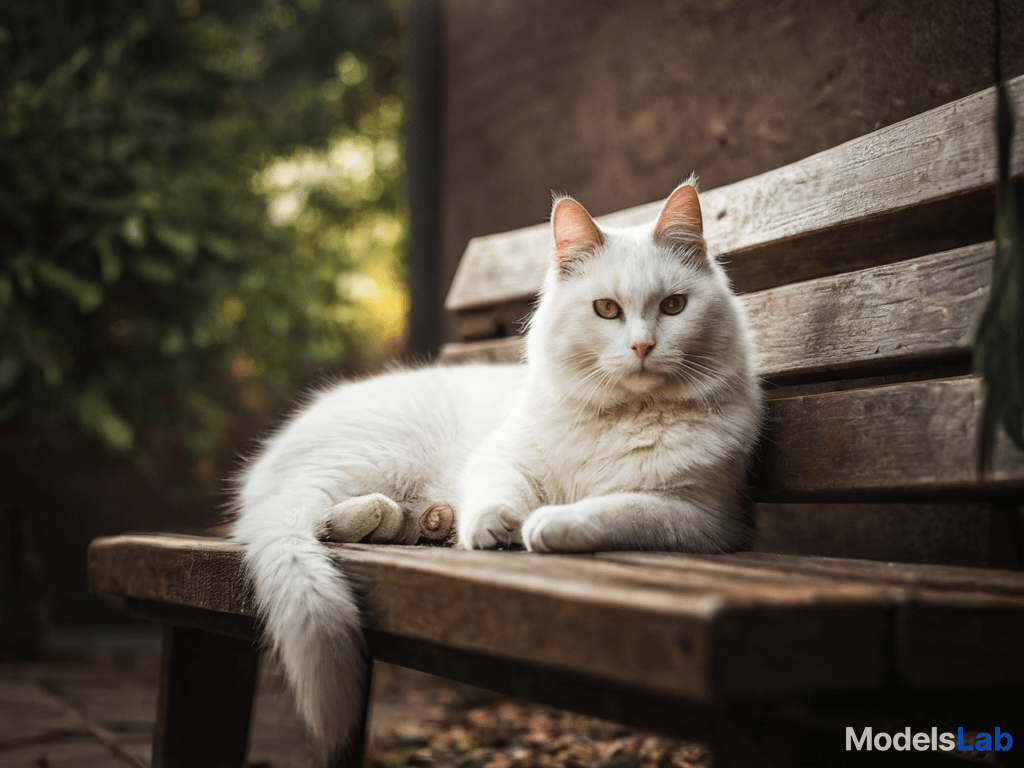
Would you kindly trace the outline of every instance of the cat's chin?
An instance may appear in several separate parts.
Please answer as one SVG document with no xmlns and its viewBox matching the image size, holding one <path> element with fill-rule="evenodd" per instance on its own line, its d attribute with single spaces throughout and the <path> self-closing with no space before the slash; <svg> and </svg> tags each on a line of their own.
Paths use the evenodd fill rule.
<svg viewBox="0 0 1024 768">
<path fill-rule="evenodd" d="M 618 380 L 619 385 L 630 392 L 638 394 L 643 394 L 651 392 L 663 386 L 668 378 L 664 374 L 647 371 L 640 371 L 626 374 Z"/>
</svg>

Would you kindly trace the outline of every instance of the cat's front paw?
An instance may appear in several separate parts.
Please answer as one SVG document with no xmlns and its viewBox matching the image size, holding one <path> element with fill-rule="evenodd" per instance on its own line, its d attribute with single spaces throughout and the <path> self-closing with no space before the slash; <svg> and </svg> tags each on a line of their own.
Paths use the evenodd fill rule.
<svg viewBox="0 0 1024 768">
<path fill-rule="evenodd" d="M 607 548 L 602 532 L 592 517 L 586 514 L 578 508 L 578 504 L 541 506 L 527 518 L 522 529 L 522 536 L 524 544 L 529 551 L 538 552 L 583 553 L 593 552 Z"/>
<path fill-rule="evenodd" d="M 524 516 L 509 505 L 499 504 L 484 508 L 470 524 L 464 534 L 460 531 L 462 545 L 471 549 L 490 549 L 509 548 L 514 545 L 522 545 L 521 527 Z"/>
</svg>

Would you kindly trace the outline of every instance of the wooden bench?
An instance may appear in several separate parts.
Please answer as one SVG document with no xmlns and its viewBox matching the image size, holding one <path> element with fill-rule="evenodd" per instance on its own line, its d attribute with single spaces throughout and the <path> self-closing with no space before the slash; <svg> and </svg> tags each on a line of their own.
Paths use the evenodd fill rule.
<svg viewBox="0 0 1024 768">
<path fill-rule="evenodd" d="M 1002 729 L 1024 741 L 1024 574 L 1013 570 L 757 553 L 710 556 L 646 553 L 559 556 L 357 544 L 330 545 L 334 558 L 358 585 L 371 657 L 517 696 L 712 744 L 716 766 L 883 764 L 948 764 L 944 753 L 846 752 L 847 727 L 887 733 Z M 995 539 L 1010 543 L 1004 565 L 1018 567 L 1020 505 L 1024 499 L 1024 454 L 1001 435 L 989 473 L 977 473 L 976 435 L 984 385 L 969 369 L 968 348 L 991 280 L 993 187 L 995 177 L 994 92 L 988 90 L 769 173 L 703 194 L 707 241 L 726 261 L 759 335 L 759 369 L 766 382 L 770 413 L 752 486 L 758 502 L 983 502 L 991 505 Z M 93 591 L 121 598 L 128 610 L 167 623 L 155 765 L 242 765 L 258 652 L 258 623 L 240 569 L 240 547 L 224 540 L 131 534 L 92 542 L 88 570 Z M 542 277 L 549 236 L 546 225 L 471 241 L 447 301 L 462 341 L 446 346 L 444 359 L 515 359 L 521 343 L 514 334 Z M 609 225 L 651 220 L 658 203 L 602 217 Z M 1001 764 L 1022 764 L 1023 741 L 994 755 Z M 1017 139 L 1012 169 L 1018 181 L 1024 168 L 1024 141 Z M 1015 102 L 1024 105 L 1024 78 L 1010 83 Z"/>
</svg>

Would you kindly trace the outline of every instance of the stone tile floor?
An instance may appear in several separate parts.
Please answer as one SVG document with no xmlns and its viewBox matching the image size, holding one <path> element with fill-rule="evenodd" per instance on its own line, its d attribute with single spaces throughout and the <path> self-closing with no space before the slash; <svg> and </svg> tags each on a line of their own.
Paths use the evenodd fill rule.
<svg viewBox="0 0 1024 768">
<path fill-rule="evenodd" d="M 116 768 L 149 766 L 156 709 L 161 635 L 158 630 L 147 629 L 111 632 L 64 632 L 50 638 L 39 661 L 0 662 L 0 768 L 71 768 Z M 306 768 L 314 765 L 314 753 L 290 707 L 275 667 L 266 664 L 261 677 L 250 751 L 250 764 L 276 768 Z"/>
<path fill-rule="evenodd" d="M 375 668 L 373 702 L 367 763 L 375 768 L 401 768 L 405 766 L 449 766 L 461 768 L 538 768 L 598 766 L 625 768 L 708 768 L 712 758 L 705 748 L 631 731 L 616 725 L 542 707 L 503 699 L 482 690 L 379 663 Z M 39 661 L 0 662 L 0 768 L 144 768 L 149 765 L 156 709 L 161 634 L 157 629 L 143 628 L 62 632 L 51 635 Z M 276 665 L 264 663 L 254 713 L 249 756 L 250 768 L 317 768 L 316 753 L 293 712 Z"/>
<path fill-rule="evenodd" d="M 52 637 L 39 660 L 0 663 L 0 766 L 46 768 L 53 766 L 112 767 L 148 765 L 155 713 L 160 634 L 152 630 L 134 631 L 123 633 L 69 633 Z"/>
</svg>

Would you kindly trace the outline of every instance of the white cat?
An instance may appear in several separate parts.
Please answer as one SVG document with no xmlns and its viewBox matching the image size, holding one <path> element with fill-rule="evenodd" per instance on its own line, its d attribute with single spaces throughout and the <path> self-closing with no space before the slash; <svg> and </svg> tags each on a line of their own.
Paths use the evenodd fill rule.
<svg viewBox="0 0 1024 768">
<path fill-rule="evenodd" d="M 245 561 L 268 638 L 279 655 L 302 715 L 315 737 L 333 751 L 344 747 L 362 706 L 365 662 L 357 608 L 344 576 L 334 567 L 321 540 L 414 543 L 420 535 L 419 516 L 432 502 L 447 502 L 454 511 L 460 548 L 494 548 L 522 544 L 530 551 L 565 552 L 634 549 L 719 553 L 747 546 L 752 531 L 740 505 L 749 456 L 759 434 L 763 406 L 745 316 L 720 265 L 707 254 L 694 179 L 676 188 L 653 224 L 623 229 L 601 228 L 571 197 L 557 200 L 552 213 L 553 253 L 539 303 L 529 326 L 524 366 L 426 367 L 340 385 L 317 394 L 275 435 L 240 477 L 234 538 L 246 544 Z"/>
</svg>

